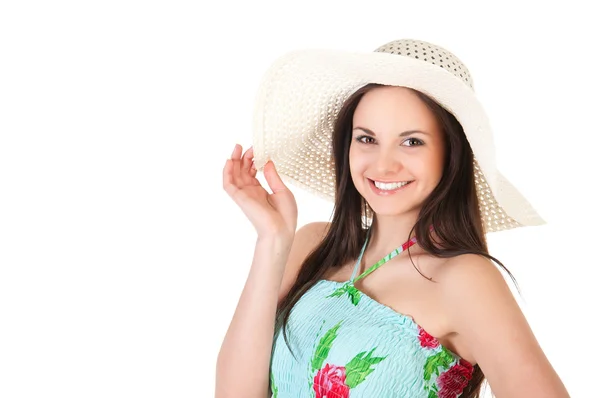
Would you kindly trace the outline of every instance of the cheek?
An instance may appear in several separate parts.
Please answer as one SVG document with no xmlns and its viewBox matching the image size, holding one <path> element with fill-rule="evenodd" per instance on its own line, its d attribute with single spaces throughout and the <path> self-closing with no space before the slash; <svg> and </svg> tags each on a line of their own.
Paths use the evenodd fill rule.
<svg viewBox="0 0 600 398">
<path fill-rule="evenodd" d="M 436 180 L 436 184 L 440 180 L 443 174 L 444 161 L 443 156 L 444 155 L 440 155 L 438 156 L 432 156 L 429 161 L 427 167 L 429 168 L 432 178 Z"/>
<path fill-rule="evenodd" d="M 356 150 L 351 145 L 349 152 L 349 166 L 350 170 L 354 175 L 354 171 L 358 169 L 360 164 L 360 157 L 356 155 Z"/>
<path fill-rule="evenodd" d="M 355 186 L 360 185 L 360 181 L 362 181 L 365 170 L 365 164 L 364 157 L 358 156 L 355 151 L 350 150 L 349 155 L 349 169 L 351 178 Z"/>
<path fill-rule="evenodd" d="M 349 149 L 349 163 L 351 168 L 359 169 L 360 168 L 366 168 L 372 162 L 377 159 L 377 152 L 372 148 L 367 149 L 363 146 L 362 148 L 359 144 L 352 143 Z"/>
<path fill-rule="evenodd" d="M 410 169 L 414 176 L 418 178 L 419 177 L 433 184 L 437 184 L 441 178 L 443 171 L 443 160 L 438 158 L 437 156 L 429 156 L 416 160 L 410 166 L 406 163 L 406 167 Z"/>
<path fill-rule="evenodd" d="M 357 178 L 360 178 L 361 170 L 359 166 L 356 161 L 351 158 L 349 160 L 349 168 L 351 179 L 356 182 Z"/>
</svg>

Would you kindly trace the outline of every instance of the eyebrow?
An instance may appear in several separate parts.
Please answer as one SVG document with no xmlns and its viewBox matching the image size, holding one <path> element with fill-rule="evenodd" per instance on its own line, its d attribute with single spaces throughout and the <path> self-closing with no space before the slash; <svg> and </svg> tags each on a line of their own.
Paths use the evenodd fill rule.
<svg viewBox="0 0 600 398">
<path fill-rule="evenodd" d="M 416 133 L 420 133 L 426 135 L 430 135 L 428 134 L 430 133 L 419 130 L 408 130 L 399 134 L 399 137 L 404 137 L 408 135 Z M 362 127 L 356 127 L 352 130 L 361 130 L 367 134 L 375 137 L 375 133 L 369 129 Z"/>
</svg>

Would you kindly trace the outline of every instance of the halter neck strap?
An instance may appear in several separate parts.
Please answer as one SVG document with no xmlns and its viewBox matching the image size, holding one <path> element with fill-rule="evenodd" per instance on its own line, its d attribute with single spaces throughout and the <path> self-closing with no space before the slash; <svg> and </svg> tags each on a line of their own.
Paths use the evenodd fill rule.
<svg viewBox="0 0 600 398">
<path fill-rule="evenodd" d="M 360 266 L 361 261 L 368 242 L 371 230 L 369 229 L 367 236 L 364 243 L 350 279 L 349 282 L 352 283 L 365 277 L 390 260 L 416 243 L 417 241 L 416 236 L 410 239 L 399 247 L 395 249 L 364 272 L 362 274 L 355 278 L 355 276 Z"/>
<path fill-rule="evenodd" d="M 354 268 L 350 281 L 353 281 L 356 274 L 358 270 L 365 250 L 370 237 L 371 229 L 370 227 L 367 232 L 366 238 L 361 250 L 358 258 L 356 263 L 355 264 Z"/>
</svg>

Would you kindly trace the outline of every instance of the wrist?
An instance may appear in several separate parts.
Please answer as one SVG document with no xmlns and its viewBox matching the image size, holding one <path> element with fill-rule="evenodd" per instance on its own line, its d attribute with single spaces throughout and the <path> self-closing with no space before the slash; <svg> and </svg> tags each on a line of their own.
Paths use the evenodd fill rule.
<svg viewBox="0 0 600 398">
<path fill-rule="evenodd" d="M 283 232 L 273 233 L 258 235 L 256 243 L 258 247 L 262 247 L 266 250 L 274 254 L 278 254 L 287 256 L 291 249 L 294 239 L 294 235 L 289 233 Z"/>
<path fill-rule="evenodd" d="M 266 267 L 272 271 L 278 269 L 283 273 L 288 257 L 290 253 L 293 239 L 290 239 L 284 236 L 274 235 L 270 235 L 268 236 L 260 236 L 257 238 L 255 252 L 255 258 L 260 257 L 261 261 L 257 262 L 259 267 Z"/>
<path fill-rule="evenodd" d="M 257 244 L 262 246 L 266 246 L 280 249 L 291 248 L 292 243 L 294 238 L 294 234 L 283 232 L 274 232 L 266 234 L 259 234 L 257 237 Z"/>
</svg>

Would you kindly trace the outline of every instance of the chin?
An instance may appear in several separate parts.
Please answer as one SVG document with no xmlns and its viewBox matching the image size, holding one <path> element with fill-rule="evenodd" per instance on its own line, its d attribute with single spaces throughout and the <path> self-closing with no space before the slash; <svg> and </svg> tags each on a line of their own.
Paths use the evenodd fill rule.
<svg viewBox="0 0 600 398">
<path fill-rule="evenodd" d="M 417 213 L 420 211 L 420 205 L 409 206 L 396 204 L 394 205 L 391 204 L 387 205 L 377 204 L 373 204 L 369 201 L 369 205 L 374 213 L 378 216 L 387 217 L 397 217 L 404 216 Z"/>
</svg>

